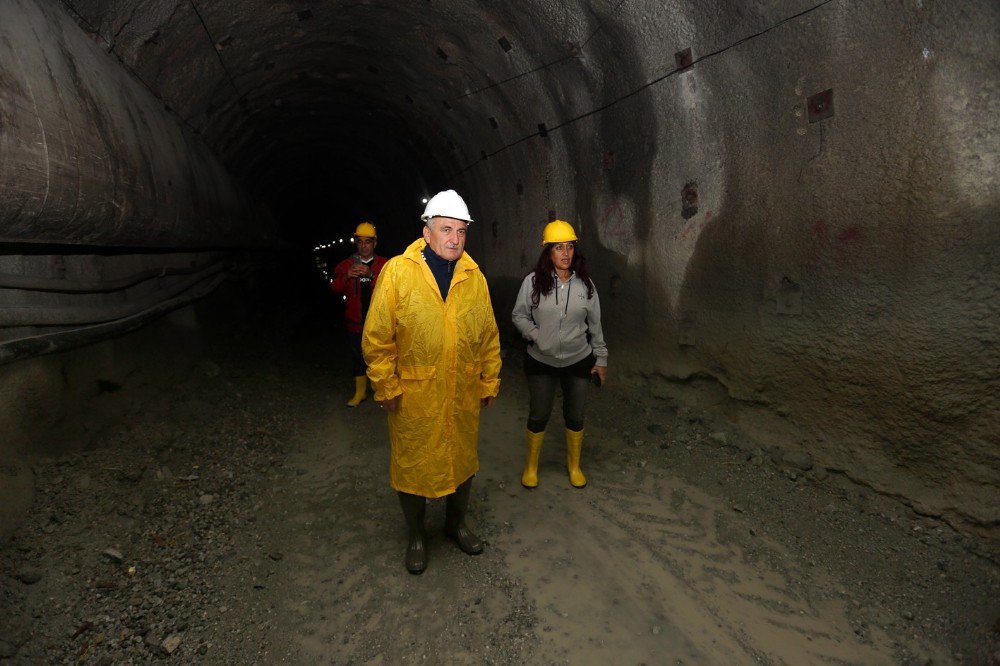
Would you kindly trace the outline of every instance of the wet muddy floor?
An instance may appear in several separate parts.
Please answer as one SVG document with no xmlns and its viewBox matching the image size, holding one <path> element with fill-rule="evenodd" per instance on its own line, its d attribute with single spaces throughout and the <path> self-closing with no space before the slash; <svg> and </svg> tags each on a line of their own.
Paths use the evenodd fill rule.
<svg viewBox="0 0 1000 666">
<path fill-rule="evenodd" d="M 996 664 L 1000 653 L 1000 575 L 988 548 L 943 524 L 806 461 L 795 466 L 706 412 L 632 390 L 613 374 L 607 387 L 591 393 L 582 460 L 588 487 L 574 490 L 567 480 L 560 417 L 555 413 L 543 446 L 538 489 L 520 487 L 527 396 L 517 350 L 507 353 L 500 401 L 481 416 L 480 463 L 470 510 L 474 527 L 487 544 L 483 555 L 468 557 L 443 536 L 443 500 L 428 507 L 429 569 L 421 576 L 408 575 L 403 566 L 405 528 L 395 495 L 387 484 L 388 446 L 384 416 L 370 398 L 355 410 L 343 406 L 352 389 L 345 353 L 311 335 L 267 339 L 246 333 L 215 349 L 190 381 L 173 387 L 100 432 L 88 450 L 38 460 L 34 466 L 38 487 L 32 518 L 0 551 L 0 658 L 13 663 L 139 664 L 159 660 L 193 663 L 393 664 L 397 663 L 594 664 Z"/>
</svg>

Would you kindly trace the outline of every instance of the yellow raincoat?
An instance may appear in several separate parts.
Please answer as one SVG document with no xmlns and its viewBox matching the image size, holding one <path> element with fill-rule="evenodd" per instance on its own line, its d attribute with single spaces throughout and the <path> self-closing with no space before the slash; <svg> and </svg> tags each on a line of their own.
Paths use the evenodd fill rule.
<svg viewBox="0 0 1000 666">
<path fill-rule="evenodd" d="M 397 491 L 434 498 L 453 493 L 457 487 L 479 470 L 477 449 L 480 399 L 498 395 L 501 364 L 498 331 L 485 278 L 476 263 L 464 252 L 456 263 L 446 302 L 442 300 L 437 284 L 421 253 L 427 243 L 420 238 L 384 266 L 375 289 L 364 326 L 362 348 L 377 401 L 401 396 L 397 410 L 388 414 L 391 445 L 390 484 Z"/>
</svg>

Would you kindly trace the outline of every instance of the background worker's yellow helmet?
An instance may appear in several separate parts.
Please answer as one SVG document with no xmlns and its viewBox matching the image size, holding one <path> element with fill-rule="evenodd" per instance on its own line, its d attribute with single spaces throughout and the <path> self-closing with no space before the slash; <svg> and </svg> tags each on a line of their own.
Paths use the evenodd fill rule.
<svg viewBox="0 0 1000 666">
<path fill-rule="evenodd" d="M 543 231 L 542 240 L 542 245 L 572 241 L 577 241 L 578 239 L 574 229 L 571 224 L 563 220 L 554 220 L 546 225 Z"/>
<path fill-rule="evenodd" d="M 360 237 L 365 237 L 376 238 L 377 235 L 375 226 L 369 222 L 361 222 L 357 227 L 354 233 L 355 238 Z"/>
</svg>

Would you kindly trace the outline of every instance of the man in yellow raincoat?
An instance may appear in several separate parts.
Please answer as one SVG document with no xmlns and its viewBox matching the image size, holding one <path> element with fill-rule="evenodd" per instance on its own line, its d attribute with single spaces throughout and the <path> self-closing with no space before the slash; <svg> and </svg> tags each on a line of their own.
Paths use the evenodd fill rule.
<svg viewBox="0 0 1000 666">
<path fill-rule="evenodd" d="M 447 496 L 445 533 L 467 554 L 479 554 L 484 549 L 480 540 L 465 524 L 473 475 L 479 470 L 477 447 L 480 408 L 491 406 L 499 391 L 501 362 L 498 331 L 484 275 L 464 249 L 468 224 L 472 221 L 464 200 L 453 190 L 442 191 L 429 200 L 423 215 L 423 236 L 384 266 L 375 290 L 363 331 L 362 346 L 376 400 L 388 414 L 391 445 L 390 484 L 398 493 L 410 535 L 405 560 L 408 572 L 422 574 L 427 564 L 424 522 L 426 499 Z"/>
</svg>

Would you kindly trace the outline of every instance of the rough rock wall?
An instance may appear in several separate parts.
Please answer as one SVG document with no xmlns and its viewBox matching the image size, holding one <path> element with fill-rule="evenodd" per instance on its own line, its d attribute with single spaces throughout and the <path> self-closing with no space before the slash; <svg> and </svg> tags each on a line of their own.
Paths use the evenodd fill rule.
<svg viewBox="0 0 1000 666">
<path fill-rule="evenodd" d="M 99 246 L 182 247 L 260 244 L 265 237 L 263 222 L 237 184 L 203 144 L 147 90 L 80 30 L 58 3 L 12 0 L 0 4 L 0 242 L 79 244 Z"/>
<path fill-rule="evenodd" d="M 487 271 L 502 323 L 516 287 L 537 256 L 540 228 L 552 214 L 577 222 L 602 297 L 613 372 L 637 389 L 695 399 L 695 384 L 715 383 L 728 397 L 721 409 L 767 445 L 810 454 L 814 461 L 911 502 L 920 509 L 996 535 L 1000 517 L 998 441 L 998 212 L 1000 9 L 995 2 L 829 0 L 731 3 L 542 1 L 503 7 L 456 0 L 410 5 L 383 2 L 315 4 L 307 8 L 261 2 L 235 12 L 231 3 L 176 3 L 81 1 L 75 5 L 133 68 L 175 103 L 232 167 L 266 164 L 282 141 L 360 116 L 408 122 L 450 174 L 477 216 L 469 247 Z M 43 27 L 66 22 L 27 0 L 0 5 L 19 8 Z M 23 155 L 39 142 L 23 121 L 15 135 Z M 24 31 L 6 36 L 0 48 L 33 39 Z M 80 222 L 63 208 L 60 225 Z M 74 185 L 64 182 L 55 194 L 68 197 Z M 183 238 L 198 238 L 200 228 L 184 228 Z M 27 189 L 42 193 L 38 173 Z"/>
<path fill-rule="evenodd" d="M 142 409 L 166 387 L 197 369 L 212 372 L 212 365 L 199 365 L 203 352 L 203 336 L 195 305 L 175 312 L 139 331 L 77 350 L 28 359 L 0 366 L 0 470 L 0 541 L 4 540 L 24 519 L 31 504 L 34 488 L 31 464 L 40 457 L 55 456 L 87 448 L 93 438 L 106 427 L 127 419 L 136 411 Z"/>
<path fill-rule="evenodd" d="M 765 445 L 807 451 L 816 462 L 911 502 L 919 509 L 994 534 L 1000 522 L 1000 353 L 996 344 L 1000 321 L 1000 170 L 1000 117 L 997 113 L 1000 20 L 995 2 L 964 3 L 961 9 L 942 3 L 822 3 L 816 8 L 788 1 L 759 11 L 711 16 L 681 3 L 655 9 L 626 3 L 613 15 L 599 17 L 600 31 L 571 70 L 540 80 L 522 104 L 553 127 L 583 115 L 556 131 L 513 146 L 471 170 L 466 179 L 478 206 L 500 221 L 501 239 L 482 238 L 484 264 L 498 287 L 502 319 L 510 287 L 535 262 L 538 235 L 549 209 L 577 223 L 601 292 L 613 370 L 640 372 L 656 383 L 677 384 L 694 377 L 712 378 L 731 396 L 730 415 Z M 693 66 L 673 72 L 672 54 L 691 46 Z M 813 97 L 832 88 L 832 103 Z M 515 173 L 523 194 L 513 197 Z"/>
</svg>

